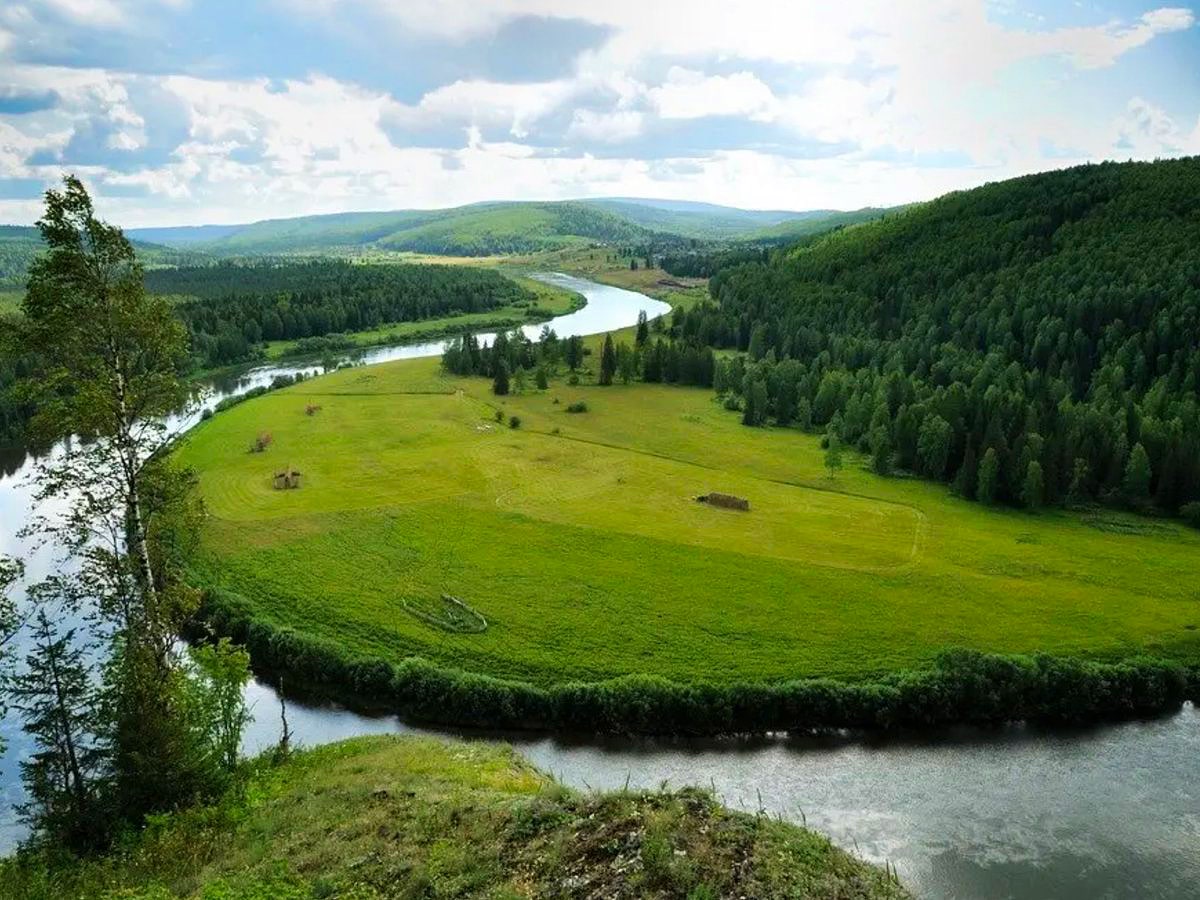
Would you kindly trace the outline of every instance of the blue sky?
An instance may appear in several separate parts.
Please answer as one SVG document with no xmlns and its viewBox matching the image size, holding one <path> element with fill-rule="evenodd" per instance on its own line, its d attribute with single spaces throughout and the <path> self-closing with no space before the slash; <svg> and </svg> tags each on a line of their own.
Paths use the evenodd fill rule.
<svg viewBox="0 0 1200 900">
<path fill-rule="evenodd" d="M 1129 2 L 959 0 L 807 2 L 803 0 L 637 0 L 344 0 L 8 0 L 0 9 L 0 222 L 33 222 L 40 192 L 67 170 L 85 177 L 105 215 L 128 226 L 224 222 L 347 210 L 448 206 L 488 199 L 543 199 L 617 195 L 691 199 L 758 208 L 850 208 L 907 202 L 1005 177 L 1093 160 L 1200 154 L 1200 27 L 1193 7 Z"/>
</svg>

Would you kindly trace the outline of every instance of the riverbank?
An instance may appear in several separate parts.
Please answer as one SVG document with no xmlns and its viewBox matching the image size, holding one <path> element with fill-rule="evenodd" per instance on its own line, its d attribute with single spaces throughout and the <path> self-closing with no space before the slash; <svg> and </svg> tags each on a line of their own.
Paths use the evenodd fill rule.
<svg viewBox="0 0 1200 900">
<path fill-rule="evenodd" d="M 904 898 L 910 896 L 890 873 L 856 859 L 817 833 L 766 817 L 727 810 L 701 789 L 580 793 L 565 788 L 502 745 L 377 736 L 347 741 L 296 754 L 277 766 L 259 758 L 245 786 L 217 805 L 164 816 L 112 856 L 77 864 L 47 865 L 19 858 L 0 863 L 0 897 L 53 900 L 68 896 L 115 896 L 135 900 L 173 896 L 210 898 L 349 896 L 358 898 L 423 896 L 430 892 L 461 897 L 533 896 L 690 897 Z"/>
<path fill-rule="evenodd" d="M 778 682 L 677 682 L 651 675 L 633 675 L 593 682 L 577 681 L 545 686 L 441 666 L 415 656 L 394 664 L 386 659 L 350 655 L 340 645 L 255 617 L 252 605 L 230 592 L 211 588 L 205 591 L 199 619 L 207 633 L 225 636 L 246 647 L 257 670 L 284 675 L 289 682 L 320 688 L 420 722 L 484 728 L 627 734 L 711 736 L 786 733 L 797 735 L 836 730 L 889 731 L 962 725 L 996 725 L 1014 722 L 1080 723 L 1152 717 L 1180 710 L 1186 701 L 1200 699 L 1200 671 L 1169 660 L 1143 658 L 1108 663 L 1045 655 L 1027 656 L 955 651 L 942 652 L 932 668 L 897 672 L 874 680 L 800 679 Z"/>
</svg>

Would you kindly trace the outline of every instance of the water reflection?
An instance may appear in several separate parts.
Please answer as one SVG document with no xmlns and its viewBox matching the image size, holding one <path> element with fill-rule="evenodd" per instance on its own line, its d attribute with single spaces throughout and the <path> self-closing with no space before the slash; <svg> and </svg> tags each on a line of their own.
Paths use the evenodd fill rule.
<svg viewBox="0 0 1200 900">
<path fill-rule="evenodd" d="M 576 788 L 609 789 L 694 784 L 712 787 L 730 807 L 765 811 L 816 828 L 870 861 L 895 863 L 904 882 L 920 896 L 960 900 L 1138 898 L 1195 899 L 1200 878 L 1200 715 L 1190 706 L 1177 715 L 1151 721 L 1073 729 L 1015 726 L 993 729 L 959 728 L 882 738 L 845 735 L 743 741 L 566 736 L 419 728 L 392 716 L 359 714 L 331 703 L 289 700 L 288 721 L 297 742 L 310 745 L 362 734 L 407 733 L 508 741 L 541 768 Z M 257 718 L 245 737 L 248 752 L 271 747 L 279 738 L 278 697 L 270 686 L 257 682 L 247 691 Z"/>
</svg>

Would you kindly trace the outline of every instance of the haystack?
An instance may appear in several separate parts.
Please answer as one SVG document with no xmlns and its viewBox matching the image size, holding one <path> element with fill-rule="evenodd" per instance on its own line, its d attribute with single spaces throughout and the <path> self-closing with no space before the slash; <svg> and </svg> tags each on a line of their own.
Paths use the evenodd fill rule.
<svg viewBox="0 0 1200 900">
<path fill-rule="evenodd" d="M 750 507 L 749 500 L 728 494 L 716 492 L 712 492 L 707 494 L 698 496 L 696 501 L 723 508 L 745 511 L 749 511 Z"/>
<path fill-rule="evenodd" d="M 279 490 L 295 489 L 300 487 L 301 472 L 290 467 L 282 471 L 278 471 L 274 474 L 273 483 L 274 489 Z"/>
</svg>

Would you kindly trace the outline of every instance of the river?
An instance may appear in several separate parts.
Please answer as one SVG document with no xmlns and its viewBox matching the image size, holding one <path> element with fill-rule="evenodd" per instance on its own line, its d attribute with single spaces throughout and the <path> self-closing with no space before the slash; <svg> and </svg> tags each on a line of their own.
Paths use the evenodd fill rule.
<svg viewBox="0 0 1200 900">
<path fill-rule="evenodd" d="M 1046 730 L 1022 725 L 990 730 L 958 729 L 904 737 L 866 738 L 848 736 L 750 741 L 624 739 L 430 730 L 409 725 L 392 716 L 370 716 L 333 705 L 288 699 L 288 719 L 296 741 L 309 745 L 370 733 L 434 733 L 509 741 L 539 766 L 578 788 L 652 787 L 689 784 L 711 786 L 731 807 L 766 811 L 818 829 L 870 861 L 895 863 L 904 882 L 919 896 L 952 900 L 1140 898 L 1194 898 L 1200 895 L 1200 715 L 1192 708 L 1162 719 L 1077 730 Z M 586 307 L 550 322 L 560 336 L 608 331 L 632 324 L 642 308 L 652 317 L 666 311 L 666 305 L 640 294 L 561 275 L 544 276 L 587 297 Z M 0 553 L 24 555 L 34 578 L 55 565 L 51 549 L 32 552 L 14 534 L 33 508 L 26 480 L 33 462 L 19 452 L 0 460 Z M 0 850 L 11 847 L 22 835 L 12 807 L 20 798 L 18 760 L 29 747 L 11 718 L 0 726 L 10 748 L 0 763 Z M 279 740 L 279 705 L 272 687 L 255 681 L 246 689 L 255 717 L 245 736 L 245 751 L 254 752 Z M 269 382 L 278 374 L 314 371 L 312 363 L 261 367 L 212 382 L 204 403 Z M 445 341 L 371 350 L 355 355 L 365 363 L 439 354 Z M 542 325 L 523 329 L 535 339 Z"/>
</svg>

